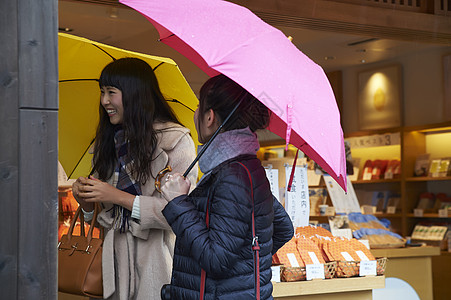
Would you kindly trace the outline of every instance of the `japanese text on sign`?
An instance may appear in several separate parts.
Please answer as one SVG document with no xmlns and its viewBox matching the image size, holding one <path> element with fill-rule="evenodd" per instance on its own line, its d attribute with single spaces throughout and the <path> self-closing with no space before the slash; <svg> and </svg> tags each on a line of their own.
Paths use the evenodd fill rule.
<svg viewBox="0 0 451 300">
<path fill-rule="evenodd" d="M 285 201 L 287 212 L 292 220 L 294 226 L 297 227 L 307 226 L 309 221 L 309 216 L 310 208 L 308 188 L 307 173 L 307 167 L 300 166 L 296 166 L 290 192 L 286 191 L 286 199 Z M 288 182 L 290 178 L 292 166 L 285 166 L 286 182 L 286 186 L 288 186 Z"/>
<path fill-rule="evenodd" d="M 386 133 L 388 134 L 375 135 L 356 137 L 347 138 L 346 141 L 348 141 L 352 149 L 360 148 L 375 147 L 395 145 L 400 145 L 400 133 Z"/>
</svg>

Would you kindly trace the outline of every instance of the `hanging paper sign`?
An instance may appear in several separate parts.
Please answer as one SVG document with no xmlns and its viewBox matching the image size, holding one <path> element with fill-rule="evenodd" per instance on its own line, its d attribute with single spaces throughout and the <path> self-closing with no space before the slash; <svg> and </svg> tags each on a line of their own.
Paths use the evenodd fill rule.
<svg viewBox="0 0 451 300">
<path fill-rule="evenodd" d="M 325 279 L 324 266 L 324 264 L 307 264 L 306 267 L 306 280 L 308 281 L 314 279 Z"/>
<path fill-rule="evenodd" d="M 291 187 L 291 191 L 286 190 L 285 203 L 285 207 L 287 212 L 291 219 L 294 227 L 299 227 L 308 226 L 309 222 L 310 205 L 309 200 L 309 196 L 307 174 L 307 167 L 301 166 L 296 166 Z M 290 178 L 292 167 L 285 165 L 286 183 L 287 187 Z"/>
<path fill-rule="evenodd" d="M 279 190 L 278 174 L 279 170 L 276 168 L 273 169 L 270 165 L 270 167 L 265 168 L 266 175 L 270 184 L 270 188 L 273 195 L 280 201 Z"/>
<path fill-rule="evenodd" d="M 347 214 L 353 212 L 360 212 L 360 206 L 351 181 L 347 177 L 347 188 L 348 190 L 346 194 L 344 191 L 332 177 L 328 175 L 324 175 L 323 177 L 325 181 L 328 192 L 334 207 L 336 213 L 343 213 Z"/>
</svg>

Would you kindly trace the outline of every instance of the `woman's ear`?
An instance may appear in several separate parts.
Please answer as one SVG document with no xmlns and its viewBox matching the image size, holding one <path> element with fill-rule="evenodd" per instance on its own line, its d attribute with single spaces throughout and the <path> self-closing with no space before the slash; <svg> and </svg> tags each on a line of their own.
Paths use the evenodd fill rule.
<svg viewBox="0 0 451 300">
<path fill-rule="evenodd" d="M 208 128 L 215 127 L 217 124 L 217 119 L 215 114 L 213 110 L 211 109 L 209 109 L 207 113 L 205 115 L 205 120 L 204 120 L 207 127 Z"/>
</svg>

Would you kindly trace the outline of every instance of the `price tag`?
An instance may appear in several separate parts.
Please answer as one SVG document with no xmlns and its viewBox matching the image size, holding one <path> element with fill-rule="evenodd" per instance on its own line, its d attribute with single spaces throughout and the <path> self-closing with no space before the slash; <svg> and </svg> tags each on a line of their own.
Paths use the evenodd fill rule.
<svg viewBox="0 0 451 300">
<path fill-rule="evenodd" d="M 366 169 L 365 168 L 364 173 L 362 179 L 365 180 L 371 180 L 372 178 L 372 173 L 370 172 Z"/>
<path fill-rule="evenodd" d="M 281 282 L 280 275 L 280 266 L 271 266 L 272 274 L 272 276 L 271 281 L 276 282 Z"/>
<path fill-rule="evenodd" d="M 325 212 L 325 216 L 334 216 L 335 214 L 335 208 L 333 207 L 329 207 L 331 206 L 327 207 Z"/>
<path fill-rule="evenodd" d="M 438 212 L 438 216 L 441 218 L 447 218 L 448 216 L 448 209 L 439 209 Z"/>
<path fill-rule="evenodd" d="M 414 209 L 414 216 L 417 217 L 423 217 L 424 214 L 424 210 L 422 209 Z"/>
<path fill-rule="evenodd" d="M 377 262 L 374 260 L 370 261 L 361 261 L 360 263 L 360 267 L 359 276 L 377 275 L 376 269 L 377 265 Z"/>
<path fill-rule="evenodd" d="M 387 209 L 387 214 L 395 214 L 396 212 L 396 207 L 394 206 L 388 206 Z"/>
<path fill-rule="evenodd" d="M 377 207 L 368 205 L 364 205 L 362 206 L 363 210 L 363 213 L 366 214 L 374 214 L 376 212 L 376 208 Z"/>
<path fill-rule="evenodd" d="M 324 268 L 324 264 L 307 264 L 306 267 L 306 280 L 319 279 L 325 279 Z"/>
</svg>

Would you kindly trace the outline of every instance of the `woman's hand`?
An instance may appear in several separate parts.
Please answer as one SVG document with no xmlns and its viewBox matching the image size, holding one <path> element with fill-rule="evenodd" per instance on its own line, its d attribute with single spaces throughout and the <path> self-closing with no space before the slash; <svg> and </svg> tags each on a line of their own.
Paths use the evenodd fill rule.
<svg viewBox="0 0 451 300">
<path fill-rule="evenodd" d="M 175 198 L 181 195 L 185 195 L 188 194 L 190 187 L 191 183 L 188 179 L 183 177 L 180 173 L 176 173 L 172 175 L 168 175 L 168 176 L 165 183 L 161 189 L 162 190 L 162 194 L 166 200 L 170 201 Z"/>
<path fill-rule="evenodd" d="M 107 183 L 90 176 L 89 178 L 80 178 L 80 184 L 77 191 L 78 192 L 77 196 L 83 199 L 84 202 L 93 206 L 93 203 L 98 202 L 107 202 L 122 206 L 128 210 L 132 210 L 134 200 L 135 196 L 126 192 L 120 190 Z"/>
<path fill-rule="evenodd" d="M 85 177 L 80 177 L 73 183 L 72 188 L 72 192 L 74 197 L 78 203 L 79 203 L 83 210 L 88 211 L 88 212 L 93 210 L 94 209 L 94 205 L 95 204 L 86 202 L 84 198 L 80 195 L 81 190 L 80 189 L 82 186 L 86 184 L 87 178 Z"/>
</svg>

